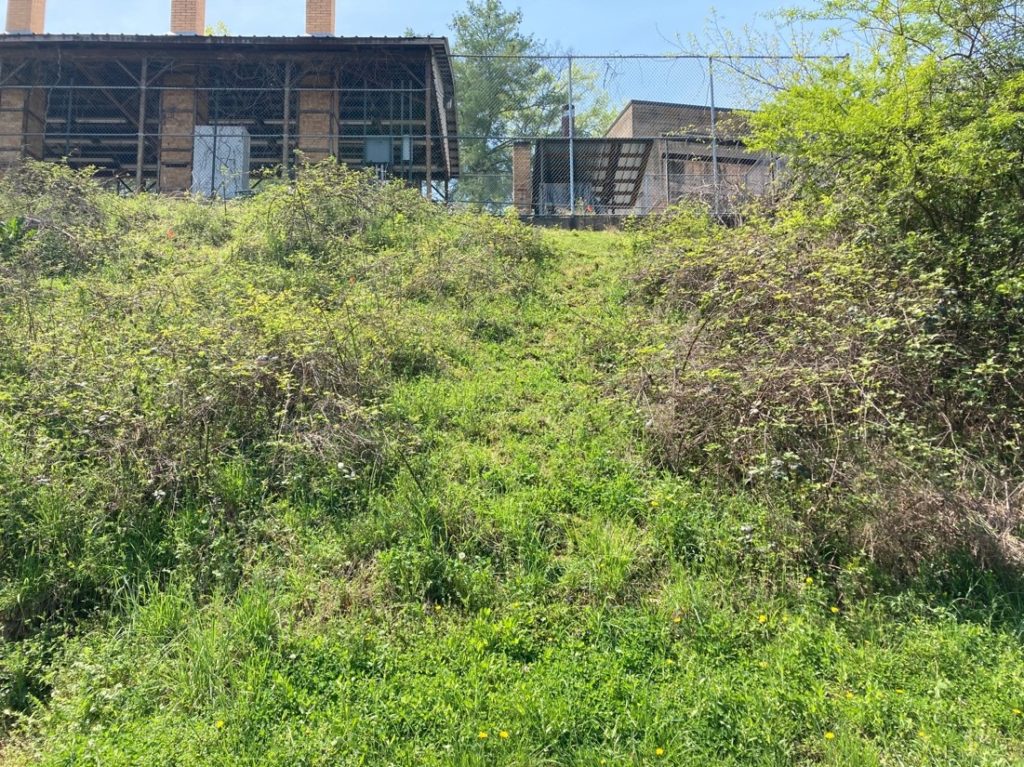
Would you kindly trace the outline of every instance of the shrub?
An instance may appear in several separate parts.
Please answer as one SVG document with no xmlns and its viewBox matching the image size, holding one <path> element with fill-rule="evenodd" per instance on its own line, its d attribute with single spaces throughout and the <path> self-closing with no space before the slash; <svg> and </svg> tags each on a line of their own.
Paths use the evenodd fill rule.
<svg viewBox="0 0 1024 767">
<path fill-rule="evenodd" d="M 799 503 L 824 550 L 864 547 L 890 570 L 905 573 L 966 548 L 978 561 L 1023 567 L 1024 395 L 1024 339 L 1022 189 L 1021 55 L 1024 26 L 1008 8 L 985 0 L 944 3 L 863 3 L 834 0 L 809 16 L 846 22 L 863 35 L 869 56 L 818 61 L 804 68 L 753 118 L 754 146 L 788 158 L 783 203 L 736 231 L 717 230 L 694 213 L 675 213 L 640 230 L 634 239 L 639 296 L 652 307 L 665 352 L 646 355 L 653 374 L 642 383 L 652 403 L 650 425 L 671 465 L 697 472 L 710 469 L 737 482 L 782 485 Z"/>
<path fill-rule="evenodd" d="M 47 275 L 76 273 L 93 267 L 116 248 L 117 241 L 115 223 L 109 209 L 110 196 L 103 192 L 87 170 L 75 171 L 63 165 L 30 161 L 10 168 L 0 178 L 0 219 L 7 221 L 14 219 L 19 220 L 23 228 L 33 233 L 33 237 L 24 239 L 17 255 L 0 251 L 0 278 L 4 269 L 13 270 L 24 276 L 36 277 Z"/>
<path fill-rule="evenodd" d="M 740 230 L 715 229 L 684 210 L 635 234 L 636 297 L 651 307 L 651 330 L 657 342 L 642 352 L 641 391 L 650 404 L 648 426 L 669 466 L 681 471 L 764 488 L 781 488 L 802 506 L 817 547 L 855 551 L 864 547 L 890 571 L 907 573 L 928 559 L 965 547 L 984 560 L 1022 564 L 1016 504 L 1017 482 L 995 487 L 977 479 L 1003 465 L 1004 453 L 972 451 L 964 429 L 951 430 L 950 411 L 959 406 L 934 385 L 943 376 L 945 332 L 933 319 L 941 310 L 945 290 L 939 278 L 881 263 L 876 252 L 835 229 L 809 220 L 797 211 L 776 211 L 772 219 L 754 217 Z"/>
<path fill-rule="evenodd" d="M 448 214 L 408 190 L 329 163 L 304 169 L 295 183 L 221 209 L 194 200 L 120 199 L 59 166 L 29 165 L 11 172 L 2 182 L 17 193 L 4 204 L 68 229 L 62 257 L 41 257 L 50 222 L 30 234 L 16 220 L 3 229 L 2 263 L 34 270 L 31 282 L 15 281 L 0 296 L 0 338 L 12 341 L 0 353 L 0 612 L 6 636 L 27 636 L 43 626 L 75 621 L 139 580 L 179 571 L 200 594 L 235 587 L 272 525 L 268 517 L 294 507 L 325 521 L 360 509 L 369 492 L 390 478 L 397 454 L 415 447 L 411 428 L 380 406 L 396 380 L 440 372 L 476 326 L 477 316 L 466 308 L 481 296 L 514 299 L 534 281 L 543 252 L 536 234 L 517 223 Z M 105 234 L 125 224 L 143 255 Z M 456 585 L 460 598 L 478 589 Z"/>
</svg>

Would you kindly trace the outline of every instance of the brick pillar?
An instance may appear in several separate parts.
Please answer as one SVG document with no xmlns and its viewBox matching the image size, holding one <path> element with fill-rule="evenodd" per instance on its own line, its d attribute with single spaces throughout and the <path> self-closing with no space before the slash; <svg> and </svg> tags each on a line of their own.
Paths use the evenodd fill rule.
<svg viewBox="0 0 1024 767">
<path fill-rule="evenodd" d="M 161 93 L 160 121 L 159 190 L 163 192 L 188 191 L 191 187 L 195 129 L 197 125 L 205 124 L 208 118 L 208 93 L 195 90 L 196 78 L 195 74 L 176 74 L 164 78 L 162 85 L 166 88 Z"/>
<path fill-rule="evenodd" d="M 313 36 L 335 36 L 336 0 L 307 0 L 306 7 L 306 34 Z"/>
<path fill-rule="evenodd" d="M 301 81 L 298 99 L 298 149 L 303 153 L 305 161 L 315 163 L 337 155 L 338 119 L 339 104 L 337 92 L 334 88 L 333 78 L 329 76 L 310 76 Z"/>
<path fill-rule="evenodd" d="M 44 139 L 46 100 L 44 91 L 40 89 L 16 88 L 0 89 L 0 164 L 10 165 L 24 158 L 42 159 L 44 152 Z"/>
<path fill-rule="evenodd" d="M 513 195 L 515 208 L 521 215 L 531 215 L 533 211 L 533 184 L 532 161 L 532 146 L 530 142 L 516 141 L 513 146 Z"/>
<path fill-rule="evenodd" d="M 206 0 L 172 0 L 171 21 L 171 34 L 190 35 L 205 35 Z"/>
<path fill-rule="evenodd" d="M 45 0 L 8 0 L 8 8 L 6 26 L 6 31 L 11 34 L 43 34 L 45 25 Z"/>
</svg>

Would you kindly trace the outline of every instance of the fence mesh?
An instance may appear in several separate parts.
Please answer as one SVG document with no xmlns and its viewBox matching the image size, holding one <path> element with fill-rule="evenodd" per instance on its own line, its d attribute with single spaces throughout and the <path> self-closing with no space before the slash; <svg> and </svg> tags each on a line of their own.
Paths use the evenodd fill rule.
<svg viewBox="0 0 1024 767">
<path fill-rule="evenodd" d="M 123 190 L 189 190 L 200 194 L 230 196 L 248 191 L 268 172 L 288 174 L 298 163 L 334 157 L 354 167 L 371 167 L 383 178 L 398 178 L 447 203 L 500 211 L 511 207 L 528 216 L 645 214 L 685 198 L 700 199 L 722 214 L 765 190 L 777 172 L 777 158 L 747 149 L 748 113 L 765 99 L 784 66 L 775 58 L 768 78 L 757 57 L 639 56 L 579 56 L 519 57 L 454 55 L 449 61 L 455 93 L 444 93 L 434 68 L 399 58 L 322 71 L 279 61 L 222 68 L 200 77 L 179 62 L 153 60 L 69 66 L 28 76 L 9 64 L 0 75 L 0 162 L 27 155 L 92 168 Z"/>
<path fill-rule="evenodd" d="M 460 102 L 461 173 L 453 195 L 454 202 L 499 209 L 515 205 L 522 213 L 542 216 L 602 214 L 621 215 L 650 213 L 686 197 L 699 199 L 723 213 L 750 196 L 763 193 L 776 173 L 776 158 L 746 150 L 745 139 L 749 133 L 746 111 L 755 109 L 773 89 L 746 67 L 757 60 L 686 56 L 566 56 L 552 57 L 518 57 L 454 56 Z"/>
</svg>

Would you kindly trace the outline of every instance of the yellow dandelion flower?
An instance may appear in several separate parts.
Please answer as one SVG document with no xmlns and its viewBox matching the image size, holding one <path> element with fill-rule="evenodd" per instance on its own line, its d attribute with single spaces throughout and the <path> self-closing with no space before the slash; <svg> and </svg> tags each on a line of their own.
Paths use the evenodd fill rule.
<svg viewBox="0 0 1024 767">
<path fill-rule="evenodd" d="M 835 737 L 835 733 L 831 731 L 826 731 L 823 737 L 827 740 L 833 740 Z"/>
<path fill-rule="evenodd" d="M 478 735 L 478 739 L 483 740 L 488 738 L 489 734 L 485 731 L 480 731 Z"/>
<path fill-rule="evenodd" d="M 499 737 L 502 739 L 508 739 L 510 735 L 508 731 L 504 730 L 503 730 L 499 732 Z"/>
<path fill-rule="evenodd" d="M 845 694 L 846 699 L 852 699 L 854 698 L 854 694 L 852 692 L 848 691 Z"/>
<path fill-rule="evenodd" d="M 664 748 L 659 747 L 655 749 L 655 755 L 659 757 L 664 756 L 665 752 Z"/>
<path fill-rule="evenodd" d="M 673 659 L 669 658 L 665 660 L 666 665 L 674 665 L 675 661 Z"/>
<path fill-rule="evenodd" d="M 1020 716 L 1024 715 L 1024 713 L 1021 709 L 1015 708 L 1011 712 L 1016 716 Z"/>
<path fill-rule="evenodd" d="M 833 614 L 837 614 L 840 612 L 840 608 L 837 606 L 832 606 L 830 609 Z"/>
<path fill-rule="evenodd" d="M 769 617 L 765 614 L 759 614 L 758 619 L 759 623 L 763 624 L 767 622 Z"/>
<path fill-rule="evenodd" d="M 927 733 L 923 730 L 919 730 L 917 734 L 919 738 L 926 739 L 927 737 Z"/>
<path fill-rule="evenodd" d="M 215 724 L 216 729 L 221 729 L 225 726 L 225 722 L 222 720 L 218 720 Z"/>
<path fill-rule="evenodd" d="M 681 616 L 675 616 L 673 619 L 673 623 L 678 624 L 680 624 L 682 619 Z"/>
<path fill-rule="evenodd" d="M 809 576 L 805 578 L 805 583 L 808 585 L 812 585 L 814 582 L 814 578 Z"/>
</svg>

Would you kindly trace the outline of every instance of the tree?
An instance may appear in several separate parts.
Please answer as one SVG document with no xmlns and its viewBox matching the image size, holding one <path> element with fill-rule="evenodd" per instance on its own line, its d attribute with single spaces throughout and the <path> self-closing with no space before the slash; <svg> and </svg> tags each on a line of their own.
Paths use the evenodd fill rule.
<svg viewBox="0 0 1024 767">
<path fill-rule="evenodd" d="M 889 271 L 936 281 L 943 300 L 928 321 L 934 335 L 914 353 L 939 361 L 940 375 L 934 383 L 934 401 L 949 403 L 945 417 L 959 431 L 971 431 L 987 450 L 1000 450 L 1024 466 L 1024 394 L 1019 385 L 1024 362 L 1024 25 L 1013 7 L 1000 0 L 831 0 L 807 18 L 834 23 L 854 34 L 856 55 L 847 60 L 819 61 L 799 75 L 754 117 L 757 147 L 786 157 L 790 182 L 798 204 L 817 221 L 830 221 Z"/>
<path fill-rule="evenodd" d="M 457 57 L 454 64 L 459 115 L 460 153 L 462 171 L 456 194 L 458 199 L 497 207 L 511 198 L 511 145 L 514 139 L 529 139 L 560 134 L 563 111 L 569 99 L 568 76 L 568 56 L 553 53 L 540 41 L 522 30 L 523 12 L 505 8 L 500 0 L 469 0 L 466 9 L 454 16 L 450 26 L 455 36 Z M 577 105 L 577 129 L 580 135 L 601 134 L 613 116 L 607 96 L 599 86 L 597 75 L 574 64 L 572 72 L 574 100 Z"/>
<path fill-rule="evenodd" d="M 212 25 L 205 28 L 204 32 L 205 36 L 231 36 L 232 34 L 226 23 L 222 20 L 218 20 Z"/>
</svg>

